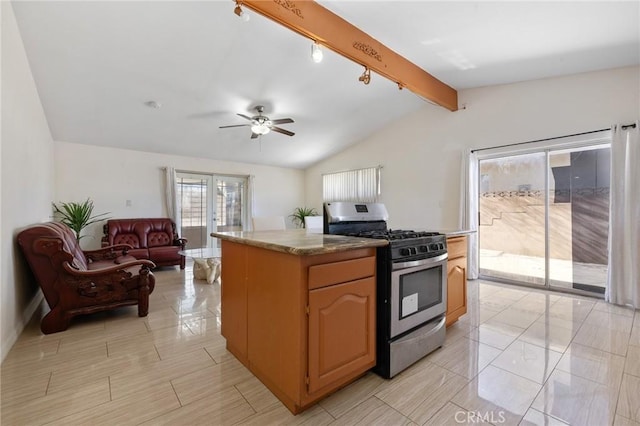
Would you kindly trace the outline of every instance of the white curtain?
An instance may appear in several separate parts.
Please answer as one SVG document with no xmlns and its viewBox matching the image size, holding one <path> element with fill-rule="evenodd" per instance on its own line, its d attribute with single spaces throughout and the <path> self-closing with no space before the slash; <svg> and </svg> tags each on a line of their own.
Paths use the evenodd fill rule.
<svg viewBox="0 0 640 426">
<path fill-rule="evenodd" d="M 167 216 L 175 222 L 178 234 L 181 232 L 181 215 L 179 197 L 178 199 L 176 172 L 173 167 L 164 167 L 165 177 L 165 205 Z"/>
<path fill-rule="evenodd" d="M 608 274 L 605 297 L 608 302 L 620 305 L 629 305 L 635 308 L 640 308 L 640 173 L 640 122 L 636 122 L 634 126 L 624 126 L 618 125 L 612 126 L 611 159 L 609 239 L 609 255 Z"/>
<path fill-rule="evenodd" d="M 242 223 L 242 227 L 243 231 L 252 231 L 252 223 L 254 200 L 254 175 L 247 176 L 247 182 L 246 201 L 245 208 L 243 212 Z"/>
<path fill-rule="evenodd" d="M 460 219 L 459 224 L 461 229 L 475 231 L 467 236 L 468 252 L 467 279 L 477 279 L 479 271 L 478 266 L 478 205 L 478 162 L 477 155 L 469 150 L 462 155 L 462 160 L 460 214 Z"/>
</svg>

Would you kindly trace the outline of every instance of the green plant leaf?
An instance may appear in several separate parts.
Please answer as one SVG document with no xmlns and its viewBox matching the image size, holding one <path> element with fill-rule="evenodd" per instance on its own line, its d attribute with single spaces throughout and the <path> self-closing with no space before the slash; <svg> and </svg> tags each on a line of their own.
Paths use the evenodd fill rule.
<svg viewBox="0 0 640 426">
<path fill-rule="evenodd" d="M 83 229 L 89 225 L 102 220 L 108 219 L 108 217 L 104 217 L 110 213 L 104 213 L 96 215 L 92 215 L 94 206 L 92 201 L 89 197 L 87 200 L 81 203 L 73 202 L 66 203 L 62 202 L 58 204 L 52 203 L 55 214 L 60 218 L 60 222 L 68 226 L 75 232 L 77 241 L 78 241 L 82 238 L 81 233 Z"/>
<path fill-rule="evenodd" d="M 299 227 L 305 228 L 305 222 L 304 218 L 307 216 L 314 216 L 319 214 L 315 208 L 303 207 L 298 207 L 294 209 L 293 214 L 289 215 L 293 222 Z"/>
</svg>

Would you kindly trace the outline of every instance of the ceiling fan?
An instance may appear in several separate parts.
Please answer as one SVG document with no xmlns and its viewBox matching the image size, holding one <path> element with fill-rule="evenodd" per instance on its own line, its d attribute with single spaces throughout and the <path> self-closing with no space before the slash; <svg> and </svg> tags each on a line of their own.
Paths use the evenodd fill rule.
<svg viewBox="0 0 640 426">
<path fill-rule="evenodd" d="M 279 124 L 294 123 L 294 119 L 288 118 L 276 119 L 272 120 L 268 117 L 263 115 L 264 108 L 261 104 L 255 107 L 258 114 L 256 116 L 250 117 L 246 115 L 238 113 L 237 115 L 250 121 L 250 123 L 237 125 L 220 126 L 220 128 L 245 127 L 250 127 L 252 132 L 251 139 L 254 139 L 262 135 L 264 135 L 272 131 L 284 134 L 288 136 L 293 136 L 295 133 L 279 127 L 275 126 Z"/>
</svg>

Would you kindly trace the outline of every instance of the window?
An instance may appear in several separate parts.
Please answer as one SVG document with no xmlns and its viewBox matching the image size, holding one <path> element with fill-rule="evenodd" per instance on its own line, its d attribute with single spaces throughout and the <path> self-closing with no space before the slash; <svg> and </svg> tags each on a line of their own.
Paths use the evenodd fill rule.
<svg viewBox="0 0 640 426">
<path fill-rule="evenodd" d="M 185 177 L 179 177 L 177 180 L 177 188 L 181 205 L 181 221 L 180 225 L 182 229 L 190 227 L 199 227 L 206 226 L 207 190 L 207 181 L 202 179 Z"/>
<path fill-rule="evenodd" d="M 366 168 L 333 173 L 323 174 L 323 199 L 326 202 L 343 201 L 350 201 L 373 202 L 377 201 L 380 194 L 380 174 L 381 166 Z"/>
</svg>

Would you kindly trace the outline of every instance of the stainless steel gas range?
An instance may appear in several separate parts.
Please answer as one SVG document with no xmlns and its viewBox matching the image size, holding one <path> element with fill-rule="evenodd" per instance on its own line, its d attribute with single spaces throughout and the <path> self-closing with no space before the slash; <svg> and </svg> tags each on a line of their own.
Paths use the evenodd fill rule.
<svg viewBox="0 0 640 426">
<path fill-rule="evenodd" d="M 390 245 L 377 249 L 377 364 L 374 371 L 386 378 L 391 378 L 443 344 L 445 336 L 445 326 L 447 271 L 447 257 L 446 236 L 438 233 L 387 229 L 388 214 L 384 205 L 379 203 L 332 202 L 324 205 L 324 233 L 371 238 L 387 239 Z"/>
</svg>

